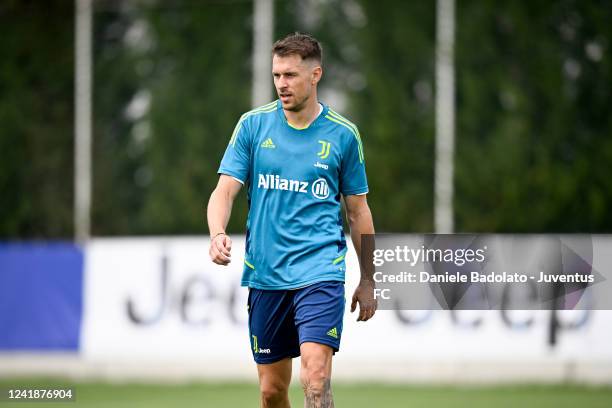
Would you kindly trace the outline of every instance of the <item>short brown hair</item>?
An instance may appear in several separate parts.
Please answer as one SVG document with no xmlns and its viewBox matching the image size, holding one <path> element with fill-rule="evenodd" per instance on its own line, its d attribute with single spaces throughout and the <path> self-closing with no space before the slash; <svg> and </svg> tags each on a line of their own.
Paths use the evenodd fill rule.
<svg viewBox="0 0 612 408">
<path fill-rule="evenodd" d="M 292 55 L 299 55 L 304 60 L 314 60 L 322 64 L 322 49 L 320 43 L 313 37 L 307 34 L 296 32 L 275 42 L 272 49 L 273 55 L 277 55 L 281 57 Z"/>
</svg>

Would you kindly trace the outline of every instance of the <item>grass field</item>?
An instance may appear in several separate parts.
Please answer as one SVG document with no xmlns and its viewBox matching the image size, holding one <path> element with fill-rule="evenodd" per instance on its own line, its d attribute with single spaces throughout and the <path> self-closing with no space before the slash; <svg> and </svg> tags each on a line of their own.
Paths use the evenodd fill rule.
<svg viewBox="0 0 612 408">
<path fill-rule="evenodd" d="M 334 388 L 335 405 L 339 408 L 349 407 L 354 408 L 369 407 L 384 408 L 407 407 L 441 407 L 490 408 L 521 407 L 556 408 L 569 407 L 592 408 L 612 406 L 612 387 L 552 386 L 524 386 L 466 387 L 408 386 L 373 384 L 336 384 Z M 9 402 L 0 399 L 0 408 L 49 407 L 83 407 L 144 408 L 169 407 L 173 408 L 206 407 L 258 407 L 258 392 L 256 384 L 224 383 L 203 383 L 179 385 L 125 384 L 90 383 L 31 379 L 8 380 L 0 378 L 0 388 L 5 394 L 8 387 L 71 387 L 75 390 L 76 402 L 61 403 L 49 402 Z M 292 407 L 303 407 L 300 388 L 291 388 Z"/>
</svg>

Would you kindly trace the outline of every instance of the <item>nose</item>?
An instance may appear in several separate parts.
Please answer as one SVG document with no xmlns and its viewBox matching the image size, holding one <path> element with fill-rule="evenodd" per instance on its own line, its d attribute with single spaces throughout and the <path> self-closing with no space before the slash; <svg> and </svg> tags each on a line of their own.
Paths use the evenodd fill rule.
<svg viewBox="0 0 612 408">
<path fill-rule="evenodd" d="M 281 75 L 278 78 L 277 82 L 277 86 L 279 89 L 283 89 L 287 87 L 287 81 L 285 76 Z"/>
</svg>

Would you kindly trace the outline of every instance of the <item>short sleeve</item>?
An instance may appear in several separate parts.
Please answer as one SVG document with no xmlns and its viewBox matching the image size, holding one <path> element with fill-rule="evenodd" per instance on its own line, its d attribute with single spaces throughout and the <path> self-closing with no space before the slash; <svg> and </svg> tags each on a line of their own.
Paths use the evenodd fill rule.
<svg viewBox="0 0 612 408">
<path fill-rule="evenodd" d="M 358 132 L 356 133 L 352 133 L 348 143 L 346 144 L 341 161 L 340 180 L 340 190 L 343 195 L 353 195 L 364 194 L 368 192 L 368 188 L 363 151 L 361 140 Z"/>
<path fill-rule="evenodd" d="M 229 143 L 227 147 L 218 170 L 218 174 L 223 174 L 228 175 L 237 179 L 243 184 L 249 180 L 250 158 L 250 143 L 251 137 L 250 137 L 246 120 L 239 121 L 235 128 Z"/>
</svg>

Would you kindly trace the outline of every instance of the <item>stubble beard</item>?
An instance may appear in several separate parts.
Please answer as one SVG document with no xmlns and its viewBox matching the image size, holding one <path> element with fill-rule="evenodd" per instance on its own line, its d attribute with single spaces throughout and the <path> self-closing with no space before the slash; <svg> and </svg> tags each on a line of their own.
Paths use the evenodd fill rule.
<svg viewBox="0 0 612 408">
<path fill-rule="evenodd" d="M 301 101 L 297 102 L 292 105 L 288 106 L 287 107 L 283 106 L 283 109 L 288 111 L 295 112 L 299 112 L 305 108 L 310 97 L 310 95 L 306 95 Z"/>
</svg>

